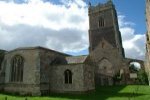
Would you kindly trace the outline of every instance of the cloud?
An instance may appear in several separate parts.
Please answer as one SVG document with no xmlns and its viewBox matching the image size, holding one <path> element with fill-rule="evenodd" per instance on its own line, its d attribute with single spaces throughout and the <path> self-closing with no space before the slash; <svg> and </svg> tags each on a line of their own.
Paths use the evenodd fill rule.
<svg viewBox="0 0 150 100">
<path fill-rule="evenodd" d="M 88 8 L 86 3 L 81 0 L 61 0 L 59 4 L 55 4 L 47 0 L 4 0 L 0 2 L 0 48 L 2 49 L 11 50 L 19 47 L 32 46 L 41 46 L 63 52 L 70 52 L 75 53 L 80 52 L 87 49 L 89 45 L 88 36 L 88 31 L 89 27 L 88 20 Z M 119 20 L 120 30 L 122 34 L 123 40 L 123 45 L 125 50 L 126 56 L 127 57 L 142 59 L 144 58 L 145 51 L 144 44 L 145 36 L 143 35 L 137 34 L 136 35 L 135 30 L 132 26 L 136 25 L 132 22 L 128 21 L 126 21 L 125 16 L 121 15 L 118 16 Z"/>
<path fill-rule="evenodd" d="M 86 4 L 82 1 L 79 2 L 79 0 L 71 1 L 70 0 L 67 4 L 67 1 L 63 1 L 61 5 L 57 5 L 50 2 L 44 2 L 41 0 L 26 0 L 25 3 L 19 4 L 14 2 L 16 2 L 17 1 L 0 2 L 0 8 L 1 6 L 0 13 L 0 48 L 4 49 L 9 50 L 19 47 L 26 46 L 42 46 L 56 50 L 63 52 L 78 52 L 80 51 L 88 48 L 88 21 L 87 8 Z"/>
<path fill-rule="evenodd" d="M 126 57 L 131 58 L 140 59 L 144 59 L 145 57 L 145 41 L 146 39 L 145 34 L 143 34 L 135 33 L 135 29 L 133 27 L 135 24 L 132 22 L 128 21 L 124 18 L 127 18 L 123 15 L 119 15 L 118 17 L 119 19 L 119 23 L 121 34 L 122 34 L 123 46 L 125 50 L 125 53 Z"/>
</svg>

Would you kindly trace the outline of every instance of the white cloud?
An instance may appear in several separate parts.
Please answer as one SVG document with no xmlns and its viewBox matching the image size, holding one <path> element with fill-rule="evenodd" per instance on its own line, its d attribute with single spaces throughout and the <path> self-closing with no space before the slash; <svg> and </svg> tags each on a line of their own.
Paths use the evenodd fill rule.
<svg viewBox="0 0 150 100">
<path fill-rule="evenodd" d="M 45 0 L 23 0 L 21 1 L 26 3 L 20 3 L 22 4 L 14 3 L 18 0 L 3 0 L 5 1 L 0 1 L 0 48 L 4 49 L 9 50 L 19 47 L 26 46 L 42 46 L 56 50 L 64 52 L 78 52 L 87 49 L 89 44 L 88 41 L 88 11 L 86 3 L 81 0 L 61 0 L 62 4 L 54 4 L 50 2 L 42 2 Z M 125 20 L 125 16 L 120 15 L 119 18 L 118 16 L 119 20 L 120 29 L 122 33 L 123 41 L 123 45 L 125 49 L 126 55 L 128 57 L 143 59 L 144 55 L 144 49 L 145 51 L 144 44 L 145 36 L 143 35 L 136 35 L 135 32 L 134 28 L 131 27 L 136 24 Z M 6 1 L 8 2 L 3 2 Z"/>
<path fill-rule="evenodd" d="M 145 37 L 145 34 L 139 34 L 135 33 L 135 28 L 134 30 L 133 25 L 135 25 L 135 24 L 129 21 L 127 21 L 125 20 L 125 16 L 121 15 L 119 15 L 119 23 L 121 34 L 122 34 L 123 46 L 125 50 L 125 53 L 126 57 L 131 58 L 140 59 L 144 59 L 145 55 L 145 39 L 146 41 Z"/>
<path fill-rule="evenodd" d="M 15 3 L 11 1 L 9 2 L 0 2 L 0 8 L 1 6 L 0 13 L 0 48 L 6 49 L 8 50 L 13 49 L 17 47 L 24 46 L 36 46 L 38 45 L 65 52 L 77 52 L 82 50 L 88 48 L 88 20 L 87 9 L 86 4 L 82 1 L 78 0 L 67 2 L 64 3 L 66 4 L 59 5 L 53 4 L 49 2 L 44 2 L 41 0 L 26 0 L 26 3 L 20 4 Z"/>
</svg>

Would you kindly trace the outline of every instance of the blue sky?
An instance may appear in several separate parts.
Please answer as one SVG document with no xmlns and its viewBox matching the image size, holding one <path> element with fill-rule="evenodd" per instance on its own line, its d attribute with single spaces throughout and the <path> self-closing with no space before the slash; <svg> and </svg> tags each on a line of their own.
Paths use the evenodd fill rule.
<svg viewBox="0 0 150 100">
<path fill-rule="evenodd" d="M 82 0 L 1 0 L 0 3 L 0 48 L 7 50 L 12 50 L 19 47 L 27 47 L 40 46 L 67 53 L 75 55 L 83 55 L 88 53 L 89 42 L 88 39 L 88 9 L 87 4 Z M 118 20 L 123 41 L 123 45 L 126 53 L 126 57 L 131 58 L 144 59 L 145 53 L 145 34 L 146 30 L 145 25 L 145 4 L 144 0 L 113 0 L 117 10 L 118 14 Z M 108 0 L 91 0 L 92 5 L 95 5 L 100 2 L 103 3 Z"/>
<path fill-rule="evenodd" d="M 121 13 L 126 15 L 127 16 L 127 20 L 129 20 L 137 25 L 134 26 L 136 30 L 136 33 L 142 34 L 146 32 L 145 21 L 146 20 L 145 17 L 145 0 L 114 0 L 114 3 L 118 12 L 122 12 Z"/>
</svg>

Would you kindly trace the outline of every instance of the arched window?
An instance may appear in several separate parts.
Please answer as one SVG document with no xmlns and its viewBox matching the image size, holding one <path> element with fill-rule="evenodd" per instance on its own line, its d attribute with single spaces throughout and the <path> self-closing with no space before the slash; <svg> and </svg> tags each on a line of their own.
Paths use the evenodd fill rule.
<svg viewBox="0 0 150 100">
<path fill-rule="evenodd" d="M 140 63 L 135 61 L 131 61 L 129 64 L 129 68 L 130 72 L 138 72 L 139 70 L 140 68 L 141 70 L 141 64 Z"/>
<path fill-rule="evenodd" d="M 105 25 L 104 18 L 99 18 L 98 27 L 101 28 L 99 27 L 104 27 Z"/>
<path fill-rule="evenodd" d="M 64 76 L 65 80 L 65 84 L 72 84 L 72 72 L 71 71 L 67 69 L 66 71 L 65 69 Z"/>
<path fill-rule="evenodd" d="M 13 57 L 11 65 L 11 77 L 10 81 L 13 82 L 22 82 L 23 80 L 23 70 L 24 64 L 24 60 L 22 56 L 17 55 Z"/>
<path fill-rule="evenodd" d="M 101 45 L 103 49 L 105 44 L 103 41 Z"/>
</svg>

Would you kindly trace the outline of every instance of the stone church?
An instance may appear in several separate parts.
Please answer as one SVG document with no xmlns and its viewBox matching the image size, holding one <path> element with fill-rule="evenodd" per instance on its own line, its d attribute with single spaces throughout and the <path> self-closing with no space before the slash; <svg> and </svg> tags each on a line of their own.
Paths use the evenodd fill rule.
<svg viewBox="0 0 150 100">
<path fill-rule="evenodd" d="M 30 47 L 18 48 L 11 51 L 6 51 L 1 65 L 0 76 L 0 90 L 11 93 L 18 93 L 21 95 L 43 95 L 51 93 L 78 93 L 87 92 L 95 90 L 95 86 L 99 85 L 100 86 L 106 85 L 123 84 L 131 84 L 133 80 L 130 78 L 129 63 L 132 61 L 136 61 L 140 62 L 144 67 L 143 61 L 132 59 L 125 58 L 124 49 L 123 50 L 121 35 L 119 30 L 117 14 L 114 6 L 111 0 L 108 1 L 108 2 L 94 6 L 89 5 L 89 40 L 90 44 L 89 49 L 89 55 L 81 56 L 73 56 L 55 51 L 47 48 L 39 47 Z M 120 81 L 115 80 L 116 77 L 120 77 Z"/>
</svg>

